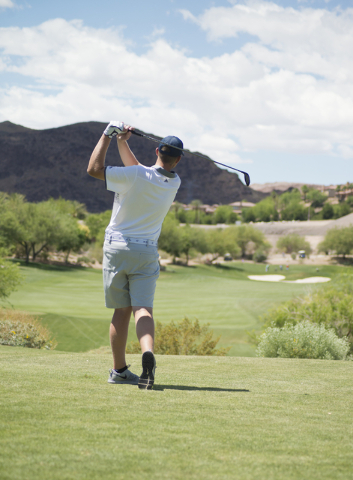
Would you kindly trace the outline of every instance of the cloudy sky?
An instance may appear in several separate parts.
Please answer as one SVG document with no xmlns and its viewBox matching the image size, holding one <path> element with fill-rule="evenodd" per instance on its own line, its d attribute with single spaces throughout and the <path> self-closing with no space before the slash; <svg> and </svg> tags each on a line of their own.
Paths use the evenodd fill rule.
<svg viewBox="0 0 353 480">
<path fill-rule="evenodd" d="M 162 136 L 173 134 L 183 139 L 185 147 L 208 155 L 214 159 L 249 172 L 253 183 L 291 181 L 322 184 L 353 182 L 353 0 L 153 0 L 116 1 L 105 2 L 74 0 L 0 0 L 0 122 L 7 120 L 38 130 L 91 120 L 108 122 L 112 119 L 122 120 L 146 132 Z"/>
</svg>

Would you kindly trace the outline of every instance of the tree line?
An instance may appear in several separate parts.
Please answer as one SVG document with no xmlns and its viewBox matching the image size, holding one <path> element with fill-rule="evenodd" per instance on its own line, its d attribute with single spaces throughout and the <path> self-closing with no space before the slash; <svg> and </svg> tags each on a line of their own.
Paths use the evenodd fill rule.
<svg viewBox="0 0 353 480">
<path fill-rule="evenodd" d="M 60 252 L 66 252 L 66 260 L 71 251 L 78 252 L 85 242 L 89 240 L 88 228 L 78 222 L 79 218 L 84 218 L 87 213 L 83 204 L 62 199 L 55 200 L 51 199 L 38 203 L 27 202 L 24 195 L 0 193 L 0 245 L 15 254 L 18 258 L 24 257 L 28 264 L 30 257 L 34 262 L 40 254 L 46 254 L 53 249 Z"/>
<path fill-rule="evenodd" d="M 101 262 L 104 233 L 110 219 L 111 211 L 95 214 L 88 213 L 84 204 L 59 198 L 36 203 L 27 202 L 24 195 L 0 193 L 0 257 L 13 256 L 28 260 L 46 259 L 52 253 L 62 252 L 67 262 L 70 253 L 83 253 L 87 255 L 87 263 L 94 263 L 95 259 Z M 226 228 L 191 227 L 189 223 L 181 224 L 177 214 L 177 209 L 173 207 L 164 221 L 158 247 L 175 259 L 183 257 L 187 263 L 194 254 L 208 254 L 210 263 L 227 254 L 234 258 L 245 258 L 257 261 L 265 261 L 271 247 L 262 233 L 251 225 L 244 223 L 240 225 L 230 225 Z M 353 226 L 345 228 L 329 230 L 323 242 L 319 246 L 318 250 L 326 253 L 347 256 L 353 252 Z M 276 250 L 289 254 L 296 253 L 300 250 L 304 250 L 308 256 L 311 252 L 310 244 L 297 235 L 287 235 L 279 239 Z M 284 194 L 287 199 L 293 196 L 292 192 Z M 267 203 L 272 196 L 256 205 Z M 230 212 L 224 208 L 219 212 Z"/>
<path fill-rule="evenodd" d="M 259 202 L 255 206 L 248 208 L 243 208 L 240 215 L 236 214 L 231 205 L 221 205 L 217 207 L 213 213 L 207 213 L 201 209 L 203 203 L 199 200 L 193 200 L 186 211 L 181 203 L 175 202 L 172 208 L 176 219 L 181 223 L 200 224 L 233 224 L 239 220 L 245 223 L 266 222 L 277 221 L 282 220 L 286 221 L 299 220 L 303 221 L 308 220 L 336 219 L 351 213 L 353 209 L 353 196 L 348 196 L 346 200 L 333 205 L 328 202 L 328 196 L 322 192 L 316 189 L 310 188 L 304 185 L 301 192 L 297 188 L 279 195 L 274 192 L 269 196 Z"/>
</svg>

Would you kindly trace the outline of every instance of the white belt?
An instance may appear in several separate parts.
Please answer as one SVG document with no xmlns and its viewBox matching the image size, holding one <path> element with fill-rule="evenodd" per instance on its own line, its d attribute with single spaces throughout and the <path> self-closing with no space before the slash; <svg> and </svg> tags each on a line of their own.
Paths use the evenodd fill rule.
<svg viewBox="0 0 353 480">
<path fill-rule="evenodd" d="M 113 241 L 124 241 L 130 243 L 143 245 L 148 246 L 153 246 L 157 247 L 158 246 L 158 242 L 147 239 L 141 239 L 119 235 L 110 234 L 106 234 L 106 238 L 109 242 L 110 243 Z"/>
</svg>

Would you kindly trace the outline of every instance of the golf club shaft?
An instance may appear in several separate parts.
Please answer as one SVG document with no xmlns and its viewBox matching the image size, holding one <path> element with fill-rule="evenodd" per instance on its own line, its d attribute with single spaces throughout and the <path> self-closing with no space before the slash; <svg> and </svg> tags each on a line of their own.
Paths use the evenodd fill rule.
<svg viewBox="0 0 353 480">
<path fill-rule="evenodd" d="M 213 160 L 206 156 L 201 154 L 192 152 L 186 149 L 184 149 L 171 145 L 169 145 L 165 143 L 162 143 L 175 149 L 189 153 L 192 155 L 211 161 L 214 163 L 225 167 L 241 173 L 245 176 L 245 182 L 248 187 L 250 184 L 250 178 L 249 174 L 245 172 L 230 166 L 224 164 Z M 146 138 L 157 143 L 161 143 L 161 140 L 156 139 L 145 134 L 143 134 L 134 130 L 131 130 L 131 133 L 138 136 Z"/>
</svg>

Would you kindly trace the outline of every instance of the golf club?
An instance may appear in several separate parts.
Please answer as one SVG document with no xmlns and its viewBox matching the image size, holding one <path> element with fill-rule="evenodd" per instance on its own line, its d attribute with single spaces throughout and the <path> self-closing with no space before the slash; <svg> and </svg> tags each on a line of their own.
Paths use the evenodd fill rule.
<svg viewBox="0 0 353 480">
<path fill-rule="evenodd" d="M 165 145 L 172 147 L 172 148 L 180 150 L 210 161 L 211 161 L 216 164 L 221 165 L 229 169 L 231 169 L 241 173 L 244 175 L 245 182 L 248 187 L 250 184 L 250 178 L 249 174 L 243 171 L 239 170 L 235 168 L 213 160 L 208 157 L 201 154 L 192 152 L 188 150 L 173 146 L 174 145 L 168 145 L 166 142 Z M 131 130 L 131 133 L 138 136 L 146 138 L 153 141 L 157 143 L 161 143 L 161 140 L 156 139 L 145 134 L 140 133 L 135 130 Z"/>
</svg>

